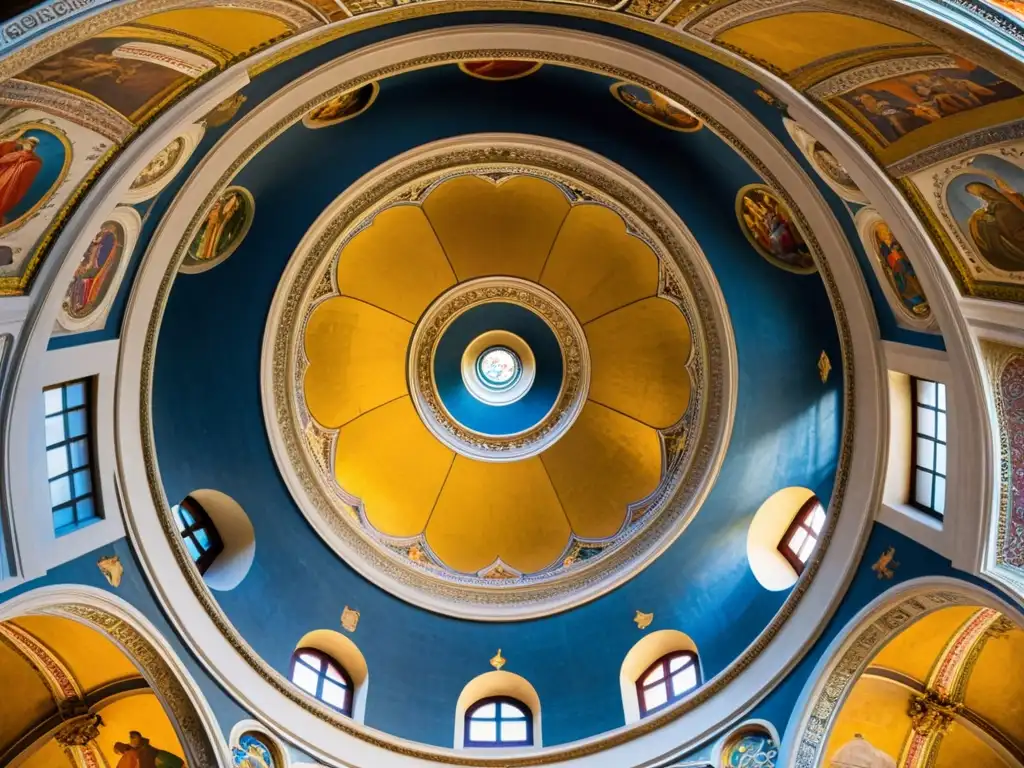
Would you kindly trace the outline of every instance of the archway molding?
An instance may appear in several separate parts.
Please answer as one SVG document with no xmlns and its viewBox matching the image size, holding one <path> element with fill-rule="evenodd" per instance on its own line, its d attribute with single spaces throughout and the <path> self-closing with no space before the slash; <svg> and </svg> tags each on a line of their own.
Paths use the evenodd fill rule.
<svg viewBox="0 0 1024 768">
<path fill-rule="evenodd" d="M 80 623 L 102 634 L 134 663 L 152 691 L 156 695 L 173 726 L 184 751 L 186 763 L 201 768 L 231 768 L 232 762 L 221 736 L 220 728 L 212 711 L 199 687 L 173 649 L 150 622 L 135 608 L 120 598 L 102 590 L 82 585 L 43 586 L 0 604 L 0 621 L 33 615 L 43 615 L 64 618 Z"/>
<path fill-rule="evenodd" d="M 885 592 L 860 610 L 830 643 L 814 668 L 798 699 L 785 732 L 779 763 L 780 768 L 817 768 L 821 763 L 831 730 L 855 684 L 877 654 L 887 643 L 914 623 L 939 610 L 957 605 L 986 607 L 998 610 L 1019 626 L 1024 627 L 1024 612 L 992 591 L 972 583 L 948 577 L 924 577 L 910 580 Z"/>
</svg>

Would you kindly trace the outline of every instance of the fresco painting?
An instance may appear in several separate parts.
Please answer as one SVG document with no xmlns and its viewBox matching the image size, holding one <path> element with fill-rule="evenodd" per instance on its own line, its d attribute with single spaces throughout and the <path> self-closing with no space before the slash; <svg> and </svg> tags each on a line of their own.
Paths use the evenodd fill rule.
<svg viewBox="0 0 1024 768">
<path fill-rule="evenodd" d="M 251 224 L 254 211 L 254 203 L 251 194 L 241 187 L 231 186 L 226 189 L 214 203 L 188 248 L 185 265 L 209 265 L 224 260 L 238 247 L 248 231 Z"/>
<path fill-rule="evenodd" d="M 759 254 L 771 263 L 787 271 L 804 274 L 814 272 L 816 267 L 809 249 L 793 220 L 793 216 L 769 188 L 762 184 L 747 185 L 739 191 L 736 203 L 736 215 L 742 230 L 751 244 Z"/>
<path fill-rule="evenodd" d="M 946 204 L 968 243 L 986 263 L 998 270 L 1009 272 L 1024 272 L 1024 169 L 1000 157 L 984 154 L 972 158 L 965 170 L 951 180 L 946 190 Z"/>
<path fill-rule="evenodd" d="M 490 81 L 500 81 L 518 79 L 534 73 L 541 68 L 542 63 L 538 62 L 506 59 L 497 59 L 493 60 L 481 60 L 462 62 L 458 65 L 463 72 L 471 76 Z"/>
<path fill-rule="evenodd" d="M 183 137 L 176 137 L 172 142 L 154 156 L 131 185 L 131 189 L 140 189 L 160 181 L 163 176 L 173 169 L 185 148 L 185 141 Z"/>
<path fill-rule="evenodd" d="M 64 303 L 64 309 L 72 318 L 81 319 L 91 314 L 102 303 L 110 288 L 119 263 L 124 254 L 125 234 L 123 227 L 117 222 L 109 221 L 104 223 L 90 244 L 75 273 Z"/>
<path fill-rule="evenodd" d="M 732 738 L 723 751 L 721 762 L 722 768 L 775 768 L 778 757 L 778 747 L 771 736 L 760 731 L 752 731 Z"/>
<path fill-rule="evenodd" d="M 916 130 L 950 116 L 966 112 L 1022 95 L 1020 89 L 990 72 L 959 57 L 954 57 L 957 63 L 955 67 L 913 73 L 880 80 L 857 87 L 837 98 L 840 105 L 871 127 L 878 140 L 884 145 L 893 143 Z"/>
<path fill-rule="evenodd" d="M 922 318 L 930 315 L 930 307 L 915 271 L 902 246 L 895 237 L 886 223 L 879 220 L 872 229 L 872 242 L 877 256 L 891 288 L 895 292 L 905 309 L 915 318 Z"/>
<path fill-rule="evenodd" d="M 303 119 L 303 123 L 306 127 L 316 129 L 335 125 L 350 120 L 368 109 L 376 99 L 379 92 L 379 87 L 377 83 L 373 82 L 331 98 L 313 109 Z"/>
<path fill-rule="evenodd" d="M 635 112 L 648 120 L 671 130 L 685 132 L 694 132 L 702 127 L 701 121 L 688 110 L 672 101 L 659 93 L 631 83 L 619 82 L 611 86 L 611 91 L 615 98 Z"/>
<path fill-rule="evenodd" d="M 191 82 L 193 78 L 175 69 L 150 61 L 124 57 L 118 50 L 121 46 L 136 43 L 132 38 L 105 37 L 91 39 L 73 46 L 42 61 L 19 75 L 20 79 L 85 95 L 106 104 L 128 118 L 137 121 L 142 119 L 181 89 Z"/>
<path fill-rule="evenodd" d="M 156 747 L 138 731 L 130 731 L 128 742 L 115 742 L 114 751 L 118 756 L 117 768 L 184 768 L 184 760 L 173 753 Z"/>
<path fill-rule="evenodd" d="M 232 748 L 233 765 L 237 768 L 276 768 L 275 762 L 272 751 L 262 739 L 256 734 L 247 732 L 241 735 L 236 746 Z"/>
<path fill-rule="evenodd" d="M 11 127 L 0 134 L 0 232 L 10 231 L 19 225 L 48 199 L 66 176 L 71 157 L 71 149 L 66 137 L 57 129 L 40 122 L 29 122 Z"/>
</svg>

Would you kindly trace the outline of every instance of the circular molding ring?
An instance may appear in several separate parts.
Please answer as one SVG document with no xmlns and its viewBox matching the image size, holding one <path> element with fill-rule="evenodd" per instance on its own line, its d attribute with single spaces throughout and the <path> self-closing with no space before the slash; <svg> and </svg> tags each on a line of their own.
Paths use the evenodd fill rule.
<svg viewBox="0 0 1024 768">
<path fill-rule="evenodd" d="M 463 383 L 473 396 L 483 403 L 496 406 L 508 405 L 518 401 L 529 392 L 535 378 L 536 360 L 531 348 L 522 338 L 508 331 L 494 330 L 481 334 L 468 345 L 461 361 L 461 371 Z M 491 384 L 484 380 L 488 378 L 483 369 L 483 360 L 493 352 L 505 352 L 512 358 L 515 368 L 512 378 L 505 383 Z"/>
<path fill-rule="evenodd" d="M 480 461 L 499 462 L 515 461 L 539 454 L 557 441 L 575 421 L 585 404 L 589 390 L 590 360 L 585 332 L 573 313 L 554 293 L 533 282 L 514 277 L 484 277 L 460 283 L 444 293 L 425 311 L 413 333 L 408 360 L 408 379 L 412 401 L 421 419 L 434 436 L 457 453 Z M 543 320 L 555 335 L 562 353 L 564 375 L 560 392 L 550 411 L 533 428 L 508 436 L 485 435 L 466 428 L 447 410 L 437 389 L 433 367 L 435 349 L 444 332 L 455 319 L 470 308 L 497 301 L 513 303 L 527 308 Z M 509 345 L 523 359 L 524 373 L 513 387 L 505 392 L 510 398 L 490 401 L 483 398 L 495 396 L 475 376 L 477 354 L 469 360 L 472 375 L 466 376 L 465 369 L 467 357 L 463 357 L 463 379 L 473 395 L 492 404 L 509 404 L 525 395 L 533 379 L 533 366 L 528 364 L 521 347 L 533 358 L 532 350 L 518 337 Z M 493 343 L 485 340 L 478 351 Z M 481 396 L 476 395 L 474 387 L 480 388 Z M 475 347 L 471 343 L 466 355 Z"/>
<path fill-rule="evenodd" d="M 884 375 L 873 312 L 858 264 L 834 217 L 810 180 L 769 131 L 727 95 L 690 70 L 635 46 L 592 34 L 538 25 L 448 27 L 386 40 L 333 60 L 266 100 L 230 129 L 196 170 L 169 209 L 154 238 L 136 283 L 124 328 L 118 374 L 117 449 L 126 507 L 126 524 L 142 566 L 170 620 L 200 661 L 229 693 L 289 741 L 325 765 L 410 767 L 427 764 L 588 767 L 597 768 L 666 762 L 692 751 L 756 704 L 771 685 L 795 666 L 832 613 L 856 566 L 878 502 L 884 468 L 882 452 L 853 452 L 838 491 L 827 535 L 848 543 L 845 547 L 822 547 L 800 582 L 778 616 L 743 657 L 729 666 L 690 698 L 636 724 L 567 745 L 471 756 L 401 740 L 336 716 L 300 694 L 246 643 L 194 573 L 168 521 L 167 503 L 152 445 L 149 397 L 154 346 L 167 293 L 182 252 L 175 249 L 202 220 L 196 203 L 219 193 L 252 156 L 265 135 L 276 136 L 332 88 L 342 89 L 411 67 L 468 58 L 518 55 L 550 62 L 562 62 L 655 87 L 694 111 L 787 200 L 798 207 L 828 258 L 821 270 L 840 321 L 848 378 L 844 444 L 879 444 L 885 426 Z M 211 82 L 190 101 L 161 118 L 161 131 L 223 98 L 223 82 Z M 814 129 L 838 151 L 852 143 L 823 117 Z M 25 377 L 7 408 L 16 416 L 31 410 L 10 407 L 37 394 L 34 377 Z M 874 181 L 890 210 L 905 205 L 890 183 Z M 122 187 L 102 185 L 86 203 L 90 217 L 104 205 L 104 194 Z M 866 159 L 857 176 L 860 186 L 882 173 Z M 804 97 L 773 78 L 774 88 L 799 107 Z M 45 349 L 48 331 L 37 323 L 33 330 L 32 349 Z M 730 360 L 726 390 L 735 399 L 735 359 Z M 141 141 L 125 162 L 139 163 Z M 66 263 L 53 274 L 69 276 L 72 265 Z M 226 80 L 245 72 L 241 65 L 223 76 Z M 15 419 L 19 436 L 27 428 L 26 419 Z M 48 294 L 47 312 L 55 311 Z"/>
</svg>

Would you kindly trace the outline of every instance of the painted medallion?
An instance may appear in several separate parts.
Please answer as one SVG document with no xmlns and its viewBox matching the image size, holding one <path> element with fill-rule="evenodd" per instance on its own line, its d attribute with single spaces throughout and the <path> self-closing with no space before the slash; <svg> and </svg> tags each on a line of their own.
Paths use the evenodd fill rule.
<svg viewBox="0 0 1024 768">
<path fill-rule="evenodd" d="M 231 122 L 236 116 L 238 112 L 247 99 L 246 96 L 240 93 L 235 93 L 214 107 L 203 119 L 206 127 L 211 128 L 221 127 Z"/>
<path fill-rule="evenodd" d="M 747 731 L 732 738 L 722 751 L 721 768 L 775 768 L 778 756 L 778 748 L 773 738 L 767 733 L 759 729 Z"/>
<path fill-rule="evenodd" d="M 611 86 L 611 91 L 615 98 L 641 116 L 661 126 L 672 130 L 684 132 L 695 132 L 702 127 L 701 121 L 687 109 L 656 92 L 632 83 L 618 82 Z"/>
<path fill-rule="evenodd" d="M 816 167 L 820 170 L 822 174 L 840 186 L 859 191 L 855 182 L 837 158 L 823 145 L 815 140 L 811 150 L 811 155 L 815 162 Z"/>
<path fill-rule="evenodd" d="M 187 251 L 185 262 L 185 266 L 211 265 L 226 259 L 239 246 L 251 225 L 254 212 L 254 202 L 251 194 L 242 187 L 232 186 L 227 188 L 215 202 L 200 226 Z"/>
<path fill-rule="evenodd" d="M 246 732 L 240 736 L 237 745 L 232 748 L 233 765 L 237 768 L 277 768 L 272 751 L 268 745 L 262 740 L 258 734 L 251 732 Z"/>
<path fill-rule="evenodd" d="M 379 85 L 374 81 L 331 98 L 311 110 L 303 119 L 303 123 L 307 128 L 317 129 L 335 125 L 351 119 L 361 114 L 369 108 L 376 99 L 379 92 Z"/>
<path fill-rule="evenodd" d="M 736 213 L 741 227 L 748 240 L 758 253 L 772 264 L 788 271 L 803 274 L 814 272 L 816 268 L 813 258 L 789 211 L 768 187 L 762 184 L 753 184 L 742 188 L 737 196 Z"/>
<path fill-rule="evenodd" d="M 903 306 L 911 316 L 918 318 L 929 317 L 930 307 L 915 271 L 899 241 L 895 238 L 888 225 L 884 221 L 879 221 L 872 227 L 872 241 L 876 256 L 879 260 L 891 288 L 895 292 Z"/>
<path fill-rule="evenodd" d="M 115 221 L 107 221 L 102 226 L 93 239 L 76 270 L 64 302 L 64 309 L 71 318 L 82 319 L 90 315 L 101 305 L 107 294 L 118 271 L 118 266 L 124 254 L 125 232 L 121 224 Z"/>
<path fill-rule="evenodd" d="M 158 182 L 169 172 L 174 168 L 185 149 L 185 137 L 178 136 L 152 158 L 131 185 L 131 189 L 135 190 L 149 186 Z"/>
<path fill-rule="evenodd" d="M 953 178 L 946 190 L 947 205 L 968 243 L 985 262 L 996 269 L 1011 272 L 1024 271 L 1024 170 L 1003 158 L 985 154 L 973 157 L 964 172 Z"/>
<path fill-rule="evenodd" d="M 471 76 L 490 81 L 500 81 L 518 79 L 534 73 L 541 68 L 542 62 L 505 59 L 492 59 L 461 62 L 457 65 L 463 72 Z"/>
<path fill-rule="evenodd" d="M 71 147 L 64 135 L 53 127 L 42 123 L 31 122 L 15 126 L 0 136 L 0 234 L 17 228 L 36 212 L 51 196 L 64 179 L 71 161 Z"/>
</svg>

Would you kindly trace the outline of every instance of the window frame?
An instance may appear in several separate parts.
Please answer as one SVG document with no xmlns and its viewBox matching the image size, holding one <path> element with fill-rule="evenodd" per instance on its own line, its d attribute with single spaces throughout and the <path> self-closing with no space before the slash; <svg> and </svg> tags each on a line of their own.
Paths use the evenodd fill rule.
<svg viewBox="0 0 1024 768">
<path fill-rule="evenodd" d="M 941 522 L 944 520 L 946 495 L 948 483 L 949 439 L 949 409 L 948 392 L 945 382 L 934 379 L 910 375 L 911 401 L 911 434 L 910 489 L 908 504 L 915 509 L 928 516 Z M 917 501 L 917 478 L 918 470 L 928 473 L 932 476 L 931 501 L 934 506 L 936 497 L 935 479 L 940 476 L 943 480 L 943 512 Z M 936 468 L 930 469 L 918 464 L 918 437 L 933 442 L 936 455 L 940 444 L 946 449 L 946 473 L 939 473 Z M 934 437 L 919 432 L 919 407 L 935 413 L 936 427 Z M 936 404 L 932 406 L 920 403 L 918 395 L 918 381 L 936 384 Z M 945 439 L 940 440 L 938 436 L 938 419 L 939 413 L 946 417 Z M 944 392 L 945 407 L 939 408 L 939 390 L 940 386 Z M 937 466 L 937 459 L 933 456 L 933 465 Z"/>
<path fill-rule="evenodd" d="M 303 691 L 336 712 L 351 718 L 355 701 L 356 688 L 351 676 L 341 663 L 328 653 L 312 647 L 300 647 L 293 652 L 289 669 L 289 680 Z M 346 706 L 342 708 L 325 701 L 322 697 L 324 683 L 327 678 L 327 667 L 333 668 L 343 679 L 347 693 L 346 700 Z M 301 664 L 317 674 L 317 693 L 311 693 L 294 682 L 294 671 L 297 664 Z M 320 671 L 315 670 L 299 658 L 303 654 L 311 655 L 320 659 L 325 664 Z"/>
<path fill-rule="evenodd" d="M 186 508 L 193 519 L 193 523 L 187 524 L 179 518 L 176 522 L 181 538 L 192 540 L 195 547 L 202 553 L 198 559 L 192 558 L 201 575 L 205 574 L 224 550 L 223 540 L 216 526 L 203 506 L 191 496 L 187 496 L 177 506 Z M 204 530 L 210 543 L 210 547 L 203 547 L 195 535 L 199 530 Z M 175 515 L 181 514 L 175 509 Z"/>
<path fill-rule="evenodd" d="M 780 539 L 777 548 L 797 574 L 801 575 L 806 567 L 806 563 L 799 558 L 799 553 L 792 550 L 789 545 L 792 535 L 800 528 L 815 540 L 814 550 L 820 541 L 820 531 L 815 532 L 809 523 L 810 518 L 819 507 L 827 517 L 827 510 L 816 495 L 812 495 L 800 508 L 783 535 Z"/>
<path fill-rule="evenodd" d="M 43 425 L 44 445 L 47 467 L 47 491 L 51 513 L 51 529 L 56 539 L 106 519 L 103 511 L 100 479 L 96 470 L 98 454 L 96 435 L 96 376 L 84 376 L 43 386 L 44 414 Z M 61 416 L 63 439 L 51 445 L 46 440 L 46 421 L 56 416 Z M 49 453 L 56 449 L 63 449 L 66 463 L 66 471 L 53 477 L 49 474 Z M 54 481 L 68 477 L 69 499 L 57 505 L 53 505 L 51 485 Z M 69 414 L 80 411 L 85 413 L 84 434 L 69 437 Z M 88 454 L 83 466 L 72 467 L 71 445 L 84 440 Z M 75 496 L 73 475 L 87 469 L 89 480 L 89 491 Z M 53 413 L 48 413 L 45 405 L 47 392 L 60 390 L 61 408 Z M 82 384 L 83 397 L 80 405 L 68 406 L 68 388 Z M 72 510 L 73 522 L 57 527 L 55 519 L 58 512 L 68 508 Z M 92 516 L 80 518 L 78 508 L 80 502 L 91 501 L 93 512 Z"/>
<path fill-rule="evenodd" d="M 646 668 L 636 679 L 635 685 L 640 717 L 641 719 L 651 714 L 659 711 L 686 697 L 690 693 L 700 688 L 703 682 L 698 653 L 688 650 L 676 650 L 663 655 Z M 693 687 L 687 689 L 678 695 L 673 695 L 671 685 L 671 678 L 686 667 L 683 667 L 673 673 L 671 669 L 671 662 L 678 658 L 689 658 L 695 671 L 696 682 Z M 653 688 L 661 684 L 666 687 L 667 698 L 665 702 L 656 706 L 648 708 L 646 702 L 645 691 Z M 664 668 L 664 676 L 659 680 L 648 685 L 644 685 L 644 680 L 660 666 Z"/>
<path fill-rule="evenodd" d="M 464 720 L 463 747 L 470 748 L 534 747 L 534 714 L 531 708 L 519 699 L 506 695 L 496 695 L 483 698 L 475 702 L 466 709 Z M 496 705 L 496 714 L 493 720 L 496 725 L 496 741 L 476 741 L 471 738 L 471 725 L 473 714 L 482 708 L 492 703 Z M 509 704 L 517 708 L 524 713 L 526 726 L 526 739 L 519 741 L 501 741 L 501 723 L 508 721 L 520 722 L 519 718 L 502 719 L 501 714 L 501 704 Z M 489 717 L 486 721 L 493 721 Z"/>
</svg>

